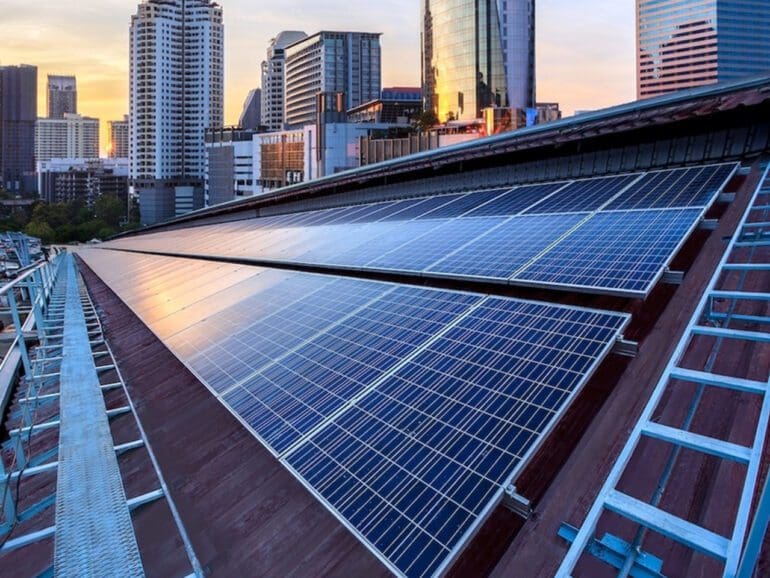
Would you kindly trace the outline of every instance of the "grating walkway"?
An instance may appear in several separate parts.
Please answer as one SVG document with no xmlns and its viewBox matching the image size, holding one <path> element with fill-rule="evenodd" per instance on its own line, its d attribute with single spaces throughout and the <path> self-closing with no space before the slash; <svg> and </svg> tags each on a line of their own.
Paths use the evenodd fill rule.
<svg viewBox="0 0 770 578">
<path fill-rule="evenodd" d="M 73 257 L 68 255 L 65 263 L 66 287 L 61 374 L 59 461 L 56 503 L 56 522 L 54 572 L 56 576 L 140 576 L 144 574 L 107 417 L 106 409 L 89 342 L 88 331 L 81 301 L 81 293 Z"/>
</svg>

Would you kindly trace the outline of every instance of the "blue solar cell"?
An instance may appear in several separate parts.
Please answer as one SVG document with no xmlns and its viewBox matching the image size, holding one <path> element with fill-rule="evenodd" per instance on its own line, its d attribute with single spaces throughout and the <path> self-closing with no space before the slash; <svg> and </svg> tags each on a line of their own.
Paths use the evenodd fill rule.
<svg viewBox="0 0 770 578">
<path fill-rule="evenodd" d="M 586 214 L 566 214 L 562 215 L 523 216 L 513 217 L 466 245 L 427 268 L 427 272 L 456 275 L 502 279 L 506 279 L 564 234 L 584 218 Z"/>
<path fill-rule="evenodd" d="M 424 198 L 422 202 L 406 206 L 403 210 L 378 220 L 382 221 L 397 220 L 399 221 L 417 218 L 423 216 L 463 197 L 465 193 L 449 194 Z"/>
<path fill-rule="evenodd" d="M 647 174 L 620 197 L 611 203 L 607 208 L 613 210 L 709 206 L 735 169 L 735 164 L 727 164 L 652 172 Z"/>
<path fill-rule="evenodd" d="M 524 214 L 546 214 L 551 213 L 590 212 L 598 209 L 632 182 L 640 176 L 635 174 L 576 181 L 560 190 L 539 203 L 529 208 Z"/>
<path fill-rule="evenodd" d="M 560 183 L 551 183 L 518 187 L 500 196 L 493 200 L 470 211 L 464 215 L 465 217 L 488 216 L 509 216 L 517 214 L 559 189 L 563 187 L 567 183 L 562 182 Z"/>
<path fill-rule="evenodd" d="M 484 513 L 540 436 L 553 425 L 556 416 L 603 356 L 627 320 L 625 316 L 509 300 L 489 298 L 389 376 L 347 411 L 288 456 L 288 463 L 369 542 L 407 576 L 429 576 L 438 570 L 448 555 Z"/>
<path fill-rule="evenodd" d="M 430 219 L 459 217 L 474 208 L 479 207 L 492 200 L 500 196 L 511 188 L 505 188 L 485 191 L 473 192 L 459 197 L 455 200 L 418 217 L 422 219 L 426 218 Z"/>
<path fill-rule="evenodd" d="M 702 209 L 679 209 L 675 210 L 660 210 L 598 213 L 587 222 L 514 277 L 514 281 L 531 281 L 542 283 L 599 288 L 643 294 L 647 292 L 702 214 Z"/>
<path fill-rule="evenodd" d="M 279 344 L 286 344 L 282 352 L 268 352 L 274 360 L 234 386 L 232 381 L 223 398 L 257 433 L 277 453 L 284 451 L 324 419 L 328 417 L 438 332 L 481 297 L 462 294 L 451 294 L 414 288 L 380 285 L 387 292 L 357 311 L 352 311 L 347 299 L 341 293 L 337 298 L 336 324 L 327 322 L 323 327 L 309 327 L 315 335 L 298 335 L 299 339 L 290 340 L 283 336 L 275 337 Z M 254 337 L 261 335 L 267 329 L 256 323 Z M 278 321 L 286 321 L 286 315 L 280 315 Z M 295 303 L 290 309 L 293 313 L 297 307 Z M 350 280 L 351 287 L 358 282 Z"/>
<path fill-rule="evenodd" d="M 382 255 L 366 264 L 369 268 L 398 270 L 405 271 L 422 271 L 428 269 L 430 265 L 434 263 L 503 222 L 505 218 L 476 218 L 474 219 L 462 219 L 446 221 L 422 235 Z"/>
</svg>

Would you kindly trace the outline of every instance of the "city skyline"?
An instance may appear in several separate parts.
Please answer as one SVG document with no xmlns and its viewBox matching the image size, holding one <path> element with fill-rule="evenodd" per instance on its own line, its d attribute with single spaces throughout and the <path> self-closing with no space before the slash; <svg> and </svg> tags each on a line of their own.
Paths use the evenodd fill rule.
<svg viewBox="0 0 770 578">
<path fill-rule="evenodd" d="M 137 6 L 133 0 L 83 0 L 75 11 L 68 5 L 45 0 L 46 7 L 17 0 L 7 0 L 8 6 L 0 25 L 3 42 L 2 65 L 26 63 L 38 66 L 38 115 L 45 111 L 45 83 L 47 74 L 75 75 L 78 80 L 79 112 L 102 120 L 102 154 L 106 154 L 109 138 L 107 121 L 121 119 L 128 110 L 128 40 L 130 16 Z M 559 101 L 566 114 L 582 109 L 599 108 L 635 99 L 634 1 L 594 0 L 575 6 L 566 0 L 541 0 L 537 5 L 537 79 L 538 101 Z M 269 40 L 282 30 L 304 30 L 309 34 L 322 30 L 344 29 L 382 32 L 383 86 L 420 85 L 420 2 L 416 0 L 395 0 L 352 13 L 348 4 L 334 0 L 321 7 L 307 0 L 289 0 L 283 3 L 281 12 L 261 14 L 247 0 L 222 0 L 225 28 L 225 124 L 237 124 L 245 95 L 260 84 L 260 63 Z"/>
</svg>

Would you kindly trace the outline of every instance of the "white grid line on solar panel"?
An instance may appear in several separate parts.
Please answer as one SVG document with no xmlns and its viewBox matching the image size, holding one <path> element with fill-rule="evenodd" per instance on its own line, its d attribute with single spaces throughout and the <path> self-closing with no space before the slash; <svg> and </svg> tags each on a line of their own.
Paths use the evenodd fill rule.
<svg viewBox="0 0 770 578">
<path fill-rule="evenodd" d="M 635 174 L 604 177 L 575 181 L 525 210 L 522 214 L 544 214 L 582 212 L 592 212 L 599 209 L 619 194 L 633 182 L 641 177 L 643 173 L 633 173 Z"/>
<path fill-rule="evenodd" d="M 436 229 L 442 223 L 432 220 L 413 220 L 400 222 L 384 222 L 368 224 L 351 237 L 348 232 L 342 231 L 345 250 L 339 251 L 339 245 L 333 241 L 328 242 L 299 255 L 296 260 L 308 263 L 316 262 L 322 264 L 354 267 L 363 266 L 374 259 Z"/>
<path fill-rule="evenodd" d="M 588 214 L 573 213 L 562 215 L 524 215 L 512 217 L 425 268 L 425 272 L 439 274 L 496 279 L 508 279 L 512 274 L 586 218 Z"/>
<path fill-rule="evenodd" d="M 377 408 L 375 408 L 370 412 L 368 412 L 369 415 L 362 419 L 366 420 L 367 424 L 371 423 L 371 418 L 378 419 L 379 419 L 382 414 Z M 350 456 L 352 457 L 348 448 L 345 450 L 346 456 Z M 380 388 L 378 388 L 373 391 L 373 395 L 380 392 Z M 363 403 L 366 403 L 369 399 L 370 401 L 371 397 L 368 397 L 364 398 Z M 386 426 L 391 423 L 392 423 L 392 421 L 389 417 L 386 424 L 385 423 Z M 321 486 L 320 485 L 319 490 L 319 491 L 323 492 L 325 487 Z M 409 472 L 413 474 L 415 470 L 409 468 Z M 427 467 L 431 464 L 425 464 L 423 461 L 423 467 Z M 451 480 L 446 484 L 448 485 L 452 485 L 453 481 Z M 427 355 L 427 352 L 424 352 L 419 355 L 422 356 Z M 371 470 L 374 471 L 382 471 L 378 468 L 375 470 Z M 457 536 L 457 532 L 456 531 L 453 536 Z M 355 475 L 352 471 L 351 473 L 350 471 L 351 475 Z M 436 346 L 435 342 L 432 347 Z M 340 506 L 344 506 L 344 504 L 340 504 Z M 365 529 L 365 525 L 363 531 L 367 531 Z M 414 435 L 413 431 L 411 435 Z M 338 422 L 338 427 L 340 427 L 339 424 Z M 525 327 L 525 332 L 526 330 L 526 325 Z M 461 342 L 456 342 L 459 343 Z M 434 418 L 437 419 L 439 418 Z"/>
<path fill-rule="evenodd" d="M 486 371 L 491 371 L 508 380 L 517 379 L 528 381 L 530 385 L 521 396 L 515 396 L 481 385 L 474 385 L 491 394 L 522 402 L 536 409 L 551 411 L 551 409 L 530 399 L 540 386 L 559 388 L 555 385 L 550 385 L 551 373 L 545 372 L 538 382 L 521 373 L 521 369 L 533 364 L 545 367 L 552 372 L 563 371 L 577 378 L 585 374 L 585 366 L 578 370 L 558 363 L 571 356 L 589 362 L 596 358 L 596 352 L 590 355 L 571 349 L 549 345 L 543 345 L 537 350 L 531 351 L 528 355 L 518 351 L 514 354 L 498 352 L 496 359 L 516 359 L 516 364 L 504 371 L 489 367 L 497 364 L 487 360 L 482 363 L 470 362 L 467 357 L 458 357 L 443 350 L 436 350 L 439 345 L 435 342 L 428 346 L 403 369 L 395 373 L 390 379 L 397 379 L 414 391 L 420 389 L 450 400 L 461 405 L 488 415 L 503 424 L 514 426 L 533 433 L 538 433 L 537 429 L 527 427 L 530 420 L 523 424 L 515 421 L 526 407 L 521 406 L 515 409 L 509 419 L 485 410 L 485 406 L 493 400 L 488 397 L 486 402 L 473 406 L 430 388 L 423 387 L 416 378 L 400 377 L 400 373 L 415 364 L 419 365 L 418 360 L 431 354 L 439 358 L 448 359 Z M 549 343 L 547 339 L 555 337 L 565 340 L 565 334 L 571 341 L 575 339 L 592 342 L 599 348 L 606 343 L 606 339 L 598 340 L 587 334 L 598 327 L 588 320 L 584 323 L 575 322 L 567 318 L 553 318 L 556 327 L 546 331 L 536 328 L 543 318 L 533 314 L 517 313 L 523 319 L 521 323 L 496 322 L 500 329 L 517 328 L 518 334 L 508 335 L 507 339 L 533 345 L 537 342 Z M 463 327 L 463 331 L 483 338 L 480 342 L 472 346 L 474 351 L 496 351 L 488 346 L 496 337 L 500 338 L 499 331 L 495 335 L 488 333 L 490 320 L 480 317 L 475 312 L 458 325 L 463 326 L 471 322 L 470 327 Z M 461 328 L 457 326 L 447 332 L 441 339 L 438 344 L 450 343 L 450 347 L 467 347 L 466 339 L 459 340 L 450 337 Z M 426 366 L 421 367 L 438 376 L 437 380 L 453 378 L 449 373 Z M 545 362 L 533 359 L 531 355 L 537 355 L 543 352 L 557 353 L 552 360 Z M 382 392 L 383 385 L 373 390 L 372 394 L 390 398 L 402 405 L 407 406 L 391 395 Z M 412 409 L 432 419 L 437 420 L 435 415 L 422 411 L 413 406 Z M 476 324 L 487 323 L 486 330 L 473 328 L 474 319 Z M 504 453 L 512 454 L 504 447 L 498 446 L 485 442 Z M 476 437 L 473 433 L 451 426 L 469 437 Z M 457 389 L 453 386 L 452 393 L 461 393 L 463 389 Z M 376 409 L 371 411 L 372 417 L 380 415 Z M 471 381 L 466 381 L 465 387 L 472 385 Z M 361 403 L 366 403 L 371 398 L 364 398 Z M 472 379 L 474 375 L 469 375 L 467 379 Z M 570 326 L 570 330 L 566 331 L 566 326 Z M 478 308 L 483 311 L 485 306 Z"/>
<path fill-rule="evenodd" d="M 542 200 L 547 198 L 571 183 L 571 181 L 519 186 L 489 202 L 464 214 L 464 218 L 475 217 L 504 216 L 516 215 Z"/>
<path fill-rule="evenodd" d="M 737 169 L 737 163 L 724 164 L 655 171 L 648 173 L 624 195 L 611 203 L 608 209 L 617 210 L 646 208 L 702 207 L 710 204 Z"/>
<path fill-rule="evenodd" d="M 313 414 L 325 418 L 323 405 L 334 398 L 342 402 L 332 409 L 331 413 L 421 345 L 470 306 L 476 298 L 455 294 L 450 297 L 437 292 L 428 297 L 424 291 L 416 292 L 398 289 L 388 293 L 264 368 L 238 386 L 247 391 L 268 412 L 279 417 L 282 423 L 271 423 L 267 414 L 255 422 L 252 415 L 246 420 L 279 453 L 290 446 L 280 443 L 286 426 L 300 433 L 307 433 L 293 425 Z M 304 393 L 315 387 L 320 392 L 310 404 L 292 391 L 298 389 Z M 277 390 L 285 393 L 289 403 L 281 405 L 267 403 Z M 233 407 L 240 414 L 250 413 L 245 407 Z M 340 393 L 341 388 L 346 387 L 346 382 L 354 389 Z M 260 380 L 269 383 L 271 387 L 257 386 Z M 269 429 L 278 427 L 276 435 L 270 434 Z M 302 367 L 301 373 L 292 368 L 298 365 Z M 264 398 L 259 397 L 256 390 L 262 391 Z M 403 303 L 406 297 L 411 303 Z"/>
<path fill-rule="evenodd" d="M 632 291 L 643 291 L 651 285 L 695 225 L 702 214 L 702 209 L 672 209 L 661 211 L 643 211 L 599 213 L 552 249 L 512 277 L 513 281 L 536 281 L 567 286 L 600 287 Z"/>
<path fill-rule="evenodd" d="M 419 219 L 450 219 L 463 216 L 471 210 L 475 208 L 483 206 L 493 201 L 512 189 L 512 187 L 506 187 L 474 192 L 470 192 L 463 196 L 449 203 L 417 217 Z"/>
<path fill-rule="evenodd" d="M 195 331 L 202 336 L 204 328 L 208 333 L 215 331 L 216 325 L 221 326 L 225 336 L 222 340 L 228 347 L 217 342 L 212 346 L 216 351 L 204 348 L 198 353 L 209 358 L 240 343 L 264 359 L 261 365 L 252 367 L 250 373 L 241 379 L 230 382 L 225 388 L 215 387 L 216 391 L 224 392 L 246 381 L 261 369 L 282 358 L 354 313 L 393 288 L 372 282 L 350 280 L 334 281 L 327 283 L 320 279 L 321 286 L 294 299 L 289 299 L 276 310 L 256 319 L 247 301 L 238 310 L 223 312 L 214 322 L 203 327 L 192 327 L 190 331 Z M 246 318 L 249 325 L 236 333 L 230 330 L 233 318 Z M 239 349 L 240 354 L 246 358 L 247 352 L 243 349 Z M 259 348 L 252 347 L 254 343 L 259 343 Z"/>
<path fill-rule="evenodd" d="M 424 271 L 432 264 L 444 258 L 448 253 L 453 252 L 506 221 L 505 217 L 478 217 L 469 219 L 433 221 L 437 226 L 419 235 L 413 237 L 408 241 L 392 250 L 379 251 L 379 256 L 365 264 L 367 268 L 394 269 L 404 271 Z M 375 242 L 372 248 L 380 246 Z"/>
</svg>

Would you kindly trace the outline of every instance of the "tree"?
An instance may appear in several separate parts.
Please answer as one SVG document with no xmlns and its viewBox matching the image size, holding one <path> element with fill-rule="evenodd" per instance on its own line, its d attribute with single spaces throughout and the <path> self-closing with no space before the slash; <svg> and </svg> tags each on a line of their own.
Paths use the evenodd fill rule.
<svg viewBox="0 0 770 578">
<path fill-rule="evenodd" d="M 439 120 L 434 111 L 432 110 L 427 110 L 420 113 L 414 117 L 414 125 L 417 129 L 421 131 L 425 131 L 430 129 L 439 124 Z"/>
<path fill-rule="evenodd" d="M 102 195 L 94 202 L 94 215 L 97 220 L 104 221 L 107 225 L 113 229 L 119 228 L 121 221 L 125 216 L 125 207 L 119 198 L 113 195 Z"/>
<path fill-rule="evenodd" d="M 49 244 L 55 241 L 55 232 L 47 222 L 42 221 L 31 221 L 24 229 L 25 234 L 34 237 L 40 238 L 43 244 Z"/>
</svg>

